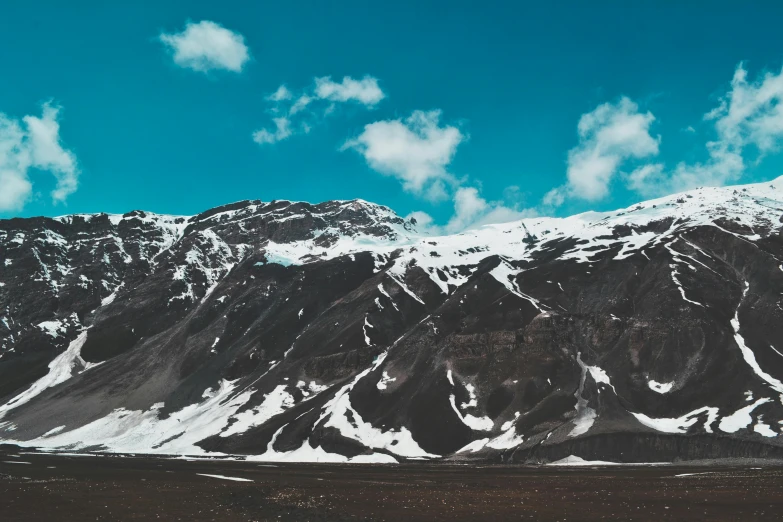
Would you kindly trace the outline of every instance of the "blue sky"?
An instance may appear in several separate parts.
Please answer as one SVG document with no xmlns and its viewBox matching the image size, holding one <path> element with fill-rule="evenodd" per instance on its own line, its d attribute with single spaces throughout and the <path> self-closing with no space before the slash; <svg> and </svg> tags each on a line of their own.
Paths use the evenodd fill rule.
<svg viewBox="0 0 783 522">
<path fill-rule="evenodd" d="M 323 200 L 361 198 L 390 206 L 402 216 L 423 211 L 448 230 L 535 214 L 563 215 L 590 209 L 607 209 L 698 185 L 761 181 L 783 174 L 778 145 L 783 133 L 783 76 L 783 38 L 779 29 L 783 5 L 777 2 L 692 2 L 682 7 L 676 2 L 302 2 L 54 2 L 5 0 L 0 18 L 0 200 L 0 217 L 141 209 L 187 215 L 239 199 Z M 285 85 L 290 99 L 269 100 L 280 86 Z"/>
</svg>

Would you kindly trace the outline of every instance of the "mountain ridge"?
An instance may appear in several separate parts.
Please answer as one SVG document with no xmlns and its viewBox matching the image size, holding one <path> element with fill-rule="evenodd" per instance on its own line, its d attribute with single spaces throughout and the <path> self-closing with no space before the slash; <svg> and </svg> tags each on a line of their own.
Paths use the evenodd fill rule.
<svg viewBox="0 0 783 522">
<path fill-rule="evenodd" d="M 783 261 L 783 177 L 768 183 L 688 191 L 609 212 L 591 212 L 565 218 L 532 218 L 441 236 L 427 235 L 386 207 L 359 200 L 319 203 L 245 200 L 217 207 L 191 217 L 138 212 L 0 220 L 0 441 L 53 449 L 199 455 L 243 455 L 251 459 L 397 462 L 408 459 L 475 459 L 492 462 L 548 462 L 573 454 L 586 459 L 636 461 L 783 455 L 780 426 L 783 421 Z"/>
</svg>

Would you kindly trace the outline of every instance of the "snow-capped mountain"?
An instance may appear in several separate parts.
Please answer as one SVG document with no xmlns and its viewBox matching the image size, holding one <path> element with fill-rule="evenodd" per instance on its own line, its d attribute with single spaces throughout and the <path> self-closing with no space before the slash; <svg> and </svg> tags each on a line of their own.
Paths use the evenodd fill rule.
<svg viewBox="0 0 783 522">
<path fill-rule="evenodd" d="M 389 209 L 359 200 L 310 203 L 243 201 L 192 216 L 169 216 L 137 211 L 122 215 L 96 214 L 0 221 L 0 441 L 54 450 L 201 455 L 243 455 L 257 460 L 395 462 L 411 459 L 472 459 L 497 462 L 546 462 L 569 456 L 630 462 L 733 457 L 782 457 L 783 445 L 783 177 L 770 183 L 722 188 L 706 188 L 642 203 L 620 211 L 523 220 L 441 237 L 426 236 Z"/>
</svg>

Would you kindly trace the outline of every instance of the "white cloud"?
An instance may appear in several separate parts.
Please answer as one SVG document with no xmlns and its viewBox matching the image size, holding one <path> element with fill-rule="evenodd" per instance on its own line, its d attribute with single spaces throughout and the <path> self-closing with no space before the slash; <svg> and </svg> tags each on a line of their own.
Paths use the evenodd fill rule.
<svg viewBox="0 0 783 522">
<path fill-rule="evenodd" d="M 608 194 L 609 186 L 622 164 L 627 160 L 647 157 L 658 153 L 659 138 L 655 138 L 649 134 L 649 127 L 655 119 L 651 112 L 641 113 L 637 104 L 623 96 L 617 103 L 605 103 L 581 117 L 578 126 L 579 144 L 568 153 L 567 192 L 569 196 L 591 201 L 600 200 Z M 551 203 L 562 202 L 563 194 L 557 192 L 546 195 Z"/>
<path fill-rule="evenodd" d="M 445 226 L 436 225 L 433 218 L 425 212 L 417 211 L 410 213 L 405 219 L 415 218 L 416 226 L 419 231 L 433 235 L 438 235 L 446 233 L 455 233 L 489 224 L 502 223 L 518 220 L 527 217 L 532 217 L 538 214 L 532 209 L 519 210 L 508 206 L 502 201 L 488 201 L 483 198 L 476 187 L 460 187 L 454 192 L 452 200 L 454 207 L 453 214 Z M 513 191 L 514 187 L 508 187 Z"/>
<path fill-rule="evenodd" d="M 225 28 L 214 22 L 205 20 L 197 23 L 188 22 L 183 32 L 170 34 L 164 32 L 158 37 L 169 49 L 173 54 L 174 62 L 179 66 L 201 72 L 207 72 L 211 70 L 226 70 L 240 73 L 250 56 L 242 35 Z"/>
<path fill-rule="evenodd" d="M 314 99 L 310 96 L 306 95 L 301 95 L 291 106 L 289 110 L 289 115 L 294 115 L 300 112 L 306 108 Z"/>
<path fill-rule="evenodd" d="M 371 168 L 383 174 L 392 176 L 399 180 L 405 190 L 432 201 L 440 201 L 451 198 L 454 206 L 454 213 L 445 226 L 436 225 L 431 216 L 418 210 L 406 217 L 416 219 L 418 229 L 433 234 L 452 233 L 488 224 L 512 221 L 534 214 L 531 210 L 519 211 L 517 207 L 522 195 L 519 186 L 509 186 L 504 191 L 505 199 L 512 202 L 512 207 L 501 201 L 488 201 L 481 196 L 478 187 L 462 186 L 462 182 L 447 170 L 458 147 L 467 138 L 458 127 L 440 124 L 441 110 L 415 111 L 406 119 L 376 121 L 365 126 L 361 134 L 343 145 L 342 150 L 353 149 L 360 153 Z"/>
<path fill-rule="evenodd" d="M 740 148 L 748 144 L 756 145 L 763 152 L 768 152 L 777 148 L 779 140 L 783 132 L 783 72 L 776 74 L 768 73 L 756 83 L 749 83 L 743 64 L 739 64 L 735 71 L 731 84 L 731 89 L 722 100 L 720 105 L 705 115 L 705 120 L 714 120 L 720 141 L 726 145 Z"/>
<path fill-rule="evenodd" d="M 440 126 L 439 121 L 441 113 L 439 110 L 427 111 L 414 111 L 407 119 L 383 120 L 368 124 L 360 135 L 344 144 L 341 150 L 354 149 L 360 153 L 372 169 L 384 174 L 394 176 L 402 182 L 404 189 L 418 195 L 423 195 L 433 200 L 442 199 L 446 193 L 445 184 L 455 184 L 454 177 L 447 172 L 447 167 L 452 160 L 459 144 L 465 140 L 463 133 L 456 127 L 448 125 Z"/>
<path fill-rule="evenodd" d="M 295 94 L 284 85 L 280 85 L 276 91 L 266 96 L 266 101 L 274 105 L 268 110 L 273 114 L 284 114 L 285 130 L 280 132 L 279 118 L 274 120 L 279 131 L 258 130 L 253 133 L 253 140 L 260 144 L 272 144 L 296 134 L 306 134 L 325 117 L 335 112 L 338 103 L 356 102 L 366 107 L 373 107 L 386 96 L 378 85 L 378 80 L 370 76 L 366 76 L 359 81 L 347 76 L 339 83 L 334 82 L 328 77 L 315 78 L 313 85 Z"/>
<path fill-rule="evenodd" d="M 454 206 L 454 214 L 445 226 L 446 232 L 453 233 L 489 224 L 509 222 L 536 215 L 535 211 L 529 209 L 521 211 L 507 206 L 499 201 L 489 202 L 480 196 L 478 189 L 473 187 L 462 187 L 456 191 L 453 198 Z"/>
<path fill-rule="evenodd" d="M 783 71 L 776 73 L 767 72 L 752 83 L 743 65 L 739 64 L 735 70 L 730 87 L 717 106 L 704 116 L 704 121 L 713 123 L 715 138 L 705 144 L 707 157 L 705 161 L 692 163 L 680 162 L 670 169 L 662 162 L 643 164 L 622 175 L 627 188 L 646 197 L 658 196 L 703 186 L 718 186 L 737 181 L 744 175 L 747 161 L 760 162 L 767 154 L 778 151 L 783 139 Z M 651 113 L 641 114 L 637 105 L 627 98 L 623 98 L 616 104 L 604 104 L 581 117 L 579 124 L 580 144 L 568 153 L 568 184 L 549 191 L 542 200 L 542 207 L 551 209 L 560 205 L 569 197 L 595 201 L 607 196 L 611 182 L 628 160 L 637 160 L 657 155 L 660 139 L 649 135 L 649 127 L 655 118 Z M 695 134 L 695 129 L 688 125 L 683 131 Z"/>
<path fill-rule="evenodd" d="M 42 117 L 24 116 L 20 122 L 0 113 L 0 211 L 18 211 L 22 209 L 32 193 L 32 183 L 29 178 L 29 168 L 35 168 L 52 173 L 58 182 L 51 194 L 54 203 L 64 202 L 78 187 L 78 177 L 79 173 L 75 155 L 61 146 L 58 119 L 59 109 L 46 102 L 42 107 Z"/>
<path fill-rule="evenodd" d="M 654 187 L 662 186 L 666 182 L 663 164 L 659 163 L 645 165 L 639 167 L 626 176 L 626 183 L 628 188 L 646 196 L 649 195 L 654 195 Z"/>
<path fill-rule="evenodd" d="M 78 174 L 75 155 L 70 151 L 63 149 L 59 135 L 59 124 L 57 120 L 59 109 L 48 104 L 43 104 L 43 113 L 41 118 L 26 115 L 23 119 L 27 127 L 27 134 L 32 165 L 37 168 L 50 171 L 57 178 L 57 184 L 55 190 L 51 194 L 54 201 L 63 202 L 78 188 Z"/>
<path fill-rule="evenodd" d="M 418 230 L 422 231 L 426 231 L 431 230 L 434 225 L 434 219 L 430 215 L 425 212 L 421 211 L 414 211 L 407 215 L 404 219 L 409 220 L 414 220 Z"/>
<path fill-rule="evenodd" d="M 286 139 L 292 135 L 292 132 L 290 128 L 290 121 L 285 117 L 281 117 L 279 118 L 274 118 L 275 130 L 271 131 L 264 129 L 258 130 L 253 133 L 253 139 L 256 143 L 263 144 L 271 144 Z"/>
<path fill-rule="evenodd" d="M 285 85 L 280 85 L 276 91 L 265 98 L 268 101 L 278 102 L 288 100 L 292 98 L 292 94 Z"/>
<path fill-rule="evenodd" d="M 26 175 L 18 170 L 1 168 L 0 171 L 0 212 L 20 211 L 29 198 L 32 191 L 32 185 Z"/>
<path fill-rule="evenodd" d="M 681 162 L 668 172 L 661 163 L 640 167 L 626 177 L 629 188 L 647 196 L 654 196 L 686 190 L 701 186 L 719 186 L 740 180 L 746 168 L 746 158 L 751 154 L 758 163 L 766 154 L 778 151 L 783 135 L 783 71 L 777 74 L 767 73 L 754 82 L 749 82 L 743 65 L 739 64 L 735 70 L 730 88 L 717 107 L 707 113 L 703 118 L 714 123 L 716 139 L 705 144 L 708 156 L 704 162 L 690 164 Z"/>
<path fill-rule="evenodd" d="M 379 86 L 376 78 L 366 76 L 359 81 L 347 76 L 339 83 L 332 81 L 330 77 L 315 78 L 316 87 L 315 94 L 318 98 L 339 102 L 356 101 L 367 106 L 373 106 L 382 100 L 386 96 Z"/>
<path fill-rule="evenodd" d="M 748 146 L 753 146 L 760 155 L 759 159 L 769 152 L 777 151 L 783 134 L 783 71 L 777 74 L 768 73 L 754 83 L 749 82 L 743 64 L 739 64 L 735 70 L 729 91 L 717 107 L 705 115 L 705 120 L 714 122 L 717 135 L 717 140 L 707 143 L 709 158 L 707 162 L 690 166 L 685 164 L 679 164 L 673 173 L 671 179 L 671 190 L 682 190 L 700 185 L 722 185 L 740 178 L 745 168 L 744 159 Z"/>
<path fill-rule="evenodd" d="M 546 209 L 550 210 L 560 206 L 564 203 L 567 196 L 567 187 L 556 187 L 547 192 L 544 196 L 542 200 L 542 204 Z"/>
<path fill-rule="evenodd" d="M 452 232 L 463 230 L 477 219 L 477 217 L 486 213 L 488 204 L 484 199 L 480 197 L 477 189 L 472 187 L 465 187 L 457 190 L 453 198 L 454 204 L 454 214 L 446 226 L 447 231 Z"/>
</svg>

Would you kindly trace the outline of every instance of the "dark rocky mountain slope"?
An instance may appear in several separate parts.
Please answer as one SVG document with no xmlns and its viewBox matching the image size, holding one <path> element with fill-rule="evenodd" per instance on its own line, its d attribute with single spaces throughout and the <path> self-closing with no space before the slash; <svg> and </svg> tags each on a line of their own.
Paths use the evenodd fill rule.
<svg viewBox="0 0 783 522">
<path fill-rule="evenodd" d="M 492 462 L 551 462 L 573 455 L 588 460 L 647 462 L 738 457 L 782 458 L 783 449 L 783 177 L 770 183 L 724 188 L 706 188 L 639 204 L 621 211 L 524 220 L 441 237 L 427 236 L 386 208 L 358 200 L 319 204 L 243 201 L 184 218 L 136 211 L 121 216 L 103 214 L 0 220 L 0 441 L 52 450 L 191 455 L 238 455 L 260 460 L 395 462 L 411 459 L 478 460 Z"/>
</svg>

